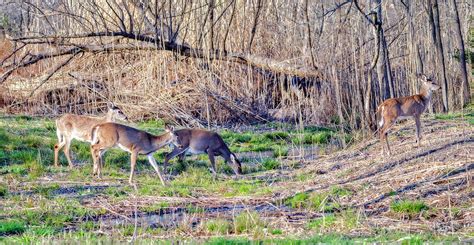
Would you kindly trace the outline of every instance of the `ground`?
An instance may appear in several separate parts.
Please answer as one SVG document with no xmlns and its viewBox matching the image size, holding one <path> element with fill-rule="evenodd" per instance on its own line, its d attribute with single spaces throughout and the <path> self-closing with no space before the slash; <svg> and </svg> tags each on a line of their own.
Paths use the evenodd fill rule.
<svg viewBox="0 0 474 245">
<path fill-rule="evenodd" d="M 215 178 L 209 173 L 207 156 L 188 157 L 184 164 L 173 159 L 171 172 L 166 174 L 168 185 L 163 187 L 144 157 L 139 162 L 135 185 L 128 185 L 129 156 L 117 149 L 106 153 L 103 179 L 97 179 L 91 175 L 89 147 L 86 143 L 74 143 L 72 151 L 76 167 L 68 169 L 63 153 L 60 159 L 64 167 L 56 168 L 52 166 L 52 151 L 55 141 L 55 128 L 53 119 L 3 115 L 0 121 L 0 190 L 1 202 L 0 241 L 7 243 L 57 240 L 100 241 L 128 241 L 135 239 L 142 242 L 184 240 L 217 244 L 230 242 L 243 243 L 259 240 L 275 243 L 333 243 L 374 242 L 465 241 L 474 239 L 473 181 L 474 157 L 474 114 L 472 108 L 462 112 L 445 115 L 428 115 L 423 118 L 423 139 L 420 148 L 415 144 L 414 123 L 408 120 L 397 124 L 389 134 L 393 156 L 382 156 L 379 141 L 371 136 L 361 137 L 358 132 L 340 133 L 330 128 L 310 126 L 296 130 L 292 125 L 276 123 L 243 129 L 219 130 L 227 143 L 243 162 L 245 176 L 234 177 L 231 170 L 221 159 L 218 163 L 219 175 Z M 162 132 L 163 124 L 159 121 L 151 121 L 132 125 L 156 133 Z M 169 148 L 165 148 L 154 154 L 160 163 Z M 342 139 L 350 143 L 346 149 L 340 149 Z"/>
</svg>

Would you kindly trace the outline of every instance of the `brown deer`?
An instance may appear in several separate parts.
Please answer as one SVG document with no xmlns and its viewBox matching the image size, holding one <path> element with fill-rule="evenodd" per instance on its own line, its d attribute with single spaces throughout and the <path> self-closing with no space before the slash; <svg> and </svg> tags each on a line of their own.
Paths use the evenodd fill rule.
<svg viewBox="0 0 474 245">
<path fill-rule="evenodd" d="M 385 146 L 383 141 L 385 141 L 388 152 L 388 155 L 391 155 L 390 147 L 388 142 L 387 135 L 389 128 L 393 126 L 398 119 L 403 119 L 413 117 L 416 124 L 416 131 L 417 137 L 416 141 L 420 147 L 421 133 L 421 125 L 420 116 L 426 109 L 430 102 L 433 91 L 437 90 L 441 87 L 423 74 L 420 78 L 422 79 L 422 85 L 419 94 L 405 97 L 388 99 L 378 106 L 376 114 L 380 120 L 378 123 L 379 127 L 380 140 L 382 144 L 382 155 L 385 155 Z"/>
<path fill-rule="evenodd" d="M 159 170 L 156 161 L 153 156 L 153 153 L 166 145 L 176 142 L 176 135 L 175 135 L 172 127 L 166 127 L 166 131 L 164 134 L 157 136 L 150 134 L 144 131 L 127 126 L 115 123 L 105 123 L 95 126 L 92 131 L 91 153 L 93 157 L 93 174 L 98 176 L 100 179 L 102 164 L 102 156 L 106 150 L 116 146 L 131 154 L 131 165 L 129 183 L 132 184 L 137 156 L 140 154 L 147 155 L 149 162 L 155 170 L 159 177 L 162 184 L 165 185 L 165 181 Z"/>
<path fill-rule="evenodd" d="M 56 130 L 58 142 L 54 147 L 54 164 L 57 168 L 59 161 L 59 151 L 64 147 L 64 152 L 71 169 L 73 166 L 70 154 L 70 145 L 72 140 L 75 139 L 86 142 L 91 142 L 91 132 L 93 127 L 99 124 L 107 122 L 112 122 L 117 119 L 127 121 L 128 119 L 121 109 L 109 102 L 107 103 L 108 111 L 106 115 L 102 117 L 96 117 L 83 115 L 65 114 L 56 120 Z"/>
<path fill-rule="evenodd" d="M 163 167 L 165 172 L 169 160 L 179 155 L 179 161 L 183 161 L 185 157 L 186 153 L 193 154 L 202 154 L 207 153 L 211 164 L 211 170 L 214 175 L 216 175 L 215 156 L 221 156 L 225 159 L 226 163 L 232 163 L 231 167 L 236 175 L 242 174 L 241 163 L 231 151 L 221 137 L 217 133 L 201 129 L 182 129 L 174 131 L 177 137 L 177 141 L 174 142 L 174 147 L 172 151 L 166 155 Z"/>
</svg>

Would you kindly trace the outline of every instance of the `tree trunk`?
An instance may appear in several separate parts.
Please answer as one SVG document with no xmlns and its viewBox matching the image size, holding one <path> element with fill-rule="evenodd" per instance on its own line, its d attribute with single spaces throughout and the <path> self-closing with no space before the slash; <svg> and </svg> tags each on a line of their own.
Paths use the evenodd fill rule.
<svg viewBox="0 0 474 245">
<path fill-rule="evenodd" d="M 462 104 L 462 106 L 470 101 L 470 91 L 468 75 L 466 64 L 466 58 L 465 51 L 464 42 L 462 34 L 462 30 L 459 15 L 458 9 L 457 5 L 456 0 L 453 0 L 456 24 L 456 34 L 459 47 L 460 57 L 459 56 L 460 61 L 462 80 L 463 84 L 462 85 L 462 90 L 463 92 L 459 95 L 461 96 L 460 100 Z"/>
<path fill-rule="evenodd" d="M 437 62 L 439 66 L 439 70 L 441 73 L 441 81 L 440 81 L 442 89 L 443 112 L 449 112 L 449 101 L 448 88 L 448 84 L 446 76 L 446 68 L 444 56 L 444 51 L 441 36 L 440 21 L 438 4 L 438 0 L 428 0 L 428 8 L 429 14 L 432 30 L 433 39 L 436 47 Z"/>
</svg>

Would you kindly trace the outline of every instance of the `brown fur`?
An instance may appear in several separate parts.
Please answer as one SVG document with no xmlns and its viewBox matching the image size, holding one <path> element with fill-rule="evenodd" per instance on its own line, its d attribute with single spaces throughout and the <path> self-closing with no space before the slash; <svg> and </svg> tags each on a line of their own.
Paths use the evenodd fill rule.
<svg viewBox="0 0 474 245">
<path fill-rule="evenodd" d="M 167 128 L 167 132 L 161 135 L 157 136 L 148 133 L 128 126 L 115 123 L 103 123 L 94 127 L 92 131 L 92 138 L 91 153 L 93 157 L 94 166 L 93 170 L 93 174 L 101 175 L 102 161 L 101 156 L 109 149 L 116 146 L 131 153 L 131 169 L 129 183 L 132 184 L 134 172 L 137 156 L 140 154 L 147 155 L 149 161 L 157 173 L 163 185 L 165 185 L 165 182 L 159 170 L 152 153 L 165 146 L 177 140 L 172 128 Z"/>
<path fill-rule="evenodd" d="M 425 76 L 423 78 L 423 83 L 420 94 L 405 97 L 388 99 L 378 106 L 376 114 L 380 117 L 379 128 L 380 139 L 382 143 L 385 141 L 389 156 L 391 153 L 387 137 L 387 133 L 390 127 L 392 127 L 399 118 L 404 117 L 413 117 L 416 123 L 417 141 L 418 145 L 420 145 L 421 135 L 421 125 L 420 116 L 426 109 L 431 100 L 432 91 L 439 89 L 439 86 Z M 385 154 L 385 146 L 382 144 L 382 154 Z"/>
<path fill-rule="evenodd" d="M 241 163 L 231 151 L 221 137 L 217 133 L 201 129 L 182 129 L 174 132 L 177 136 L 177 142 L 172 152 L 168 153 L 165 158 L 164 165 L 165 172 L 169 160 L 176 156 L 179 156 L 179 160 L 183 161 L 186 153 L 197 154 L 208 154 L 211 165 L 211 171 L 216 175 L 215 156 L 222 156 L 227 163 L 233 163 L 232 167 L 236 175 L 242 174 Z"/>
</svg>

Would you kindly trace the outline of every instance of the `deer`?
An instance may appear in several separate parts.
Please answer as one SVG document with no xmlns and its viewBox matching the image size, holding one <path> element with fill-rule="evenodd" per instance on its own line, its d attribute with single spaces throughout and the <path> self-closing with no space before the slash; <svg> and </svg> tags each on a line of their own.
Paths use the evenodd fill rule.
<svg viewBox="0 0 474 245">
<path fill-rule="evenodd" d="M 81 141 L 90 143 L 91 139 L 91 132 L 93 127 L 99 124 L 107 122 L 113 122 L 117 120 L 129 121 L 127 117 L 120 108 L 119 108 L 114 104 L 108 101 L 107 106 L 108 110 L 105 116 L 99 117 L 83 115 L 67 114 L 63 115 L 55 121 L 56 125 L 56 131 L 58 143 L 54 145 L 54 164 L 57 168 L 59 164 L 59 151 L 64 147 L 64 152 L 70 168 L 73 168 L 73 165 L 70 154 L 70 145 L 72 140 L 75 139 Z"/>
<path fill-rule="evenodd" d="M 148 160 L 158 175 L 163 186 L 166 185 L 164 178 L 161 174 L 156 161 L 152 154 L 163 147 L 177 141 L 176 136 L 174 132 L 174 128 L 170 126 L 166 126 L 166 132 L 157 136 L 135 128 L 116 123 L 109 122 L 97 125 L 92 129 L 91 146 L 91 152 L 93 159 L 93 175 L 97 175 L 98 179 L 101 177 L 102 161 L 102 155 L 109 149 L 113 147 L 117 147 L 131 154 L 130 161 L 131 166 L 130 171 L 129 184 L 133 184 L 134 171 L 138 155 L 147 155 Z"/>
<path fill-rule="evenodd" d="M 236 175 L 242 174 L 242 170 L 240 161 L 237 158 L 234 153 L 232 153 L 222 138 L 218 133 L 201 129 L 182 129 L 174 131 L 178 140 L 173 142 L 174 149 L 165 156 L 163 167 L 165 172 L 168 164 L 169 160 L 177 156 L 179 161 L 184 161 L 186 154 L 206 154 L 208 155 L 211 166 L 210 170 L 215 177 L 216 175 L 215 156 L 222 156 L 227 164 L 232 163 L 231 167 Z"/>
<path fill-rule="evenodd" d="M 391 152 L 387 136 L 388 134 L 388 130 L 395 124 L 397 120 L 405 119 L 410 117 L 414 118 L 416 126 L 416 142 L 420 148 L 421 144 L 421 125 L 420 116 L 425 111 L 429 104 L 431 99 L 432 93 L 440 88 L 440 86 L 433 82 L 432 79 L 424 75 L 418 76 L 422 81 L 421 89 L 419 94 L 412 95 L 407 97 L 393 98 L 388 99 L 382 102 L 377 108 L 376 115 L 380 120 L 378 123 L 379 129 L 378 129 L 380 136 L 380 141 L 382 145 L 381 155 L 385 155 L 385 148 L 388 150 L 388 154 L 390 157 Z M 385 140 L 386 147 L 385 147 L 384 142 Z"/>
</svg>

